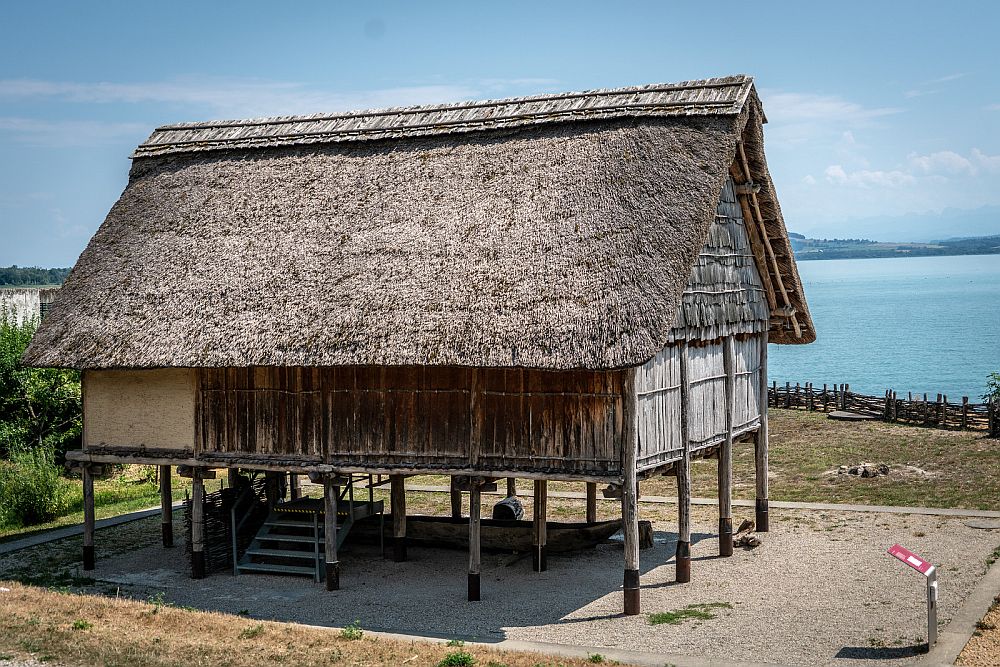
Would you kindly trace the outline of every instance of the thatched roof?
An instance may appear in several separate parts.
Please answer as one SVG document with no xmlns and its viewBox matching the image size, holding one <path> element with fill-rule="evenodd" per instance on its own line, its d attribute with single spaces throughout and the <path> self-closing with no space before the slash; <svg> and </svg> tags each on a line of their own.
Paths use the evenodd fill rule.
<svg viewBox="0 0 1000 667">
<path fill-rule="evenodd" d="M 85 368 L 415 364 L 603 369 L 641 365 L 665 345 L 693 264 L 704 242 L 741 136 L 753 163 L 764 203 L 774 200 L 759 137 L 762 114 L 750 77 L 741 77 L 480 103 L 323 116 L 169 126 L 157 130 L 135 153 L 129 184 L 78 261 L 24 357 L 31 364 Z M 782 269 L 805 325 L 802 339 L 774 330 L 778 342 L 808 342 L 814 336 L 775 200 L 772 241 L 788 258 Z"/>
</svg>

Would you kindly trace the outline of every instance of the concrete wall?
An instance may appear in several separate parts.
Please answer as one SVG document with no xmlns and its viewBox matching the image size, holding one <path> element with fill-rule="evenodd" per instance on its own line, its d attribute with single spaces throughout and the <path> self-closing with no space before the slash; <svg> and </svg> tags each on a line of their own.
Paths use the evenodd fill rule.
<svg viewBox="0 0 1000 667">
<path fill-rule="evenodd" d="M 156 369 L 144 370 L 85 371 L 83 375 L 84 429 L 84 448 L 97 447 L 115 447 L 193 450 L 195 440 L 195 402 L 196 372 L 189 369 Z"/>
<path fill-rule="evenodd" d="M 49 302 L 58 290 L 58 287 L 52 288 L 27 287 L 25 288 L 0 288 L 0 312 L 5 311 L 12 313 L 18 321 L 40 317 L 41 302 Z"/>
</svg>

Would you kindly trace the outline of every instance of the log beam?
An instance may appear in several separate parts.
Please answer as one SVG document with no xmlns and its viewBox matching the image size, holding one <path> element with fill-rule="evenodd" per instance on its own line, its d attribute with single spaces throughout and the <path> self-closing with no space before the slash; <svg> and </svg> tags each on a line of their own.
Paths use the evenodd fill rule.
<svg viewBox="0 0 1000 667">
<path fill-rule="evenodd" d="M 95 552 L 94 547 L 95 517 L 93 477 L 89 465 L 83 465 L 82 470 L 84 517 L 83 550 L 83 570 L 95 570 Z"/>
<path fill-rule="evenodd" d="M 686 583 L 690 581 L 691 573 L 691 559 L 690 552 L 691 530 L 690 516 L 691 510 L 690 447 L 690 372 L 688 364 L 688 346 L 686 342 L 681 346 L 680 363 L 681 389 L 681 408 L 680 415 L 683 449 L 682 458 L 677 462 L 676 473 L 678 492 L 678 538 L 675 555 L 675 578 L 678 583 Z"/>
<path fill-rule="evenodd" d="M 538 572 L 547 571 L 547 481 L 543 480 L 534 481 L 533 512 L 533 570 Z"/>
<path fill-rule="evenodd" d="M 480 601 L 481 558 L 480 541 L 481 489 L 480 485 L 473 485 L 470 491 L 469 534 L 468 601 Z"/>
<path fill-rule="evenodd" d="M 623 606 L 625 615 L 638 615 L 640 611 L 639 562 L 639 539 L 636 468 L 638 444 L 636 378 L 635 369 L 628 369 L 625 375 L 623 408 L 624 433 L 622 458 L 623 470 L 621 489 L 621 498 L 624 550 Z"/>
<path fill-rule="evenodd" d="M 199 470 L 195 469 L 192 475 L 191 518 L 191 558 L 192 578 L 201 579 L 205 577 L 206 573 L 205 540 L 204 509 L 204 475 Z"/>
<path fill-rule="evenodd" d="M 161 529 L 162 545 L 169 548 L 173 546 L 172 499 L 172 493 L 171 466 L 160 466 L 159 470 L 160 484 L 161 518 Z"/>
<path fill-rule="evenodd" d="M 586 485 L 586 519 L 587 523 L 596 523 L 597 519 L 597 483 L 588 482 Z"/>
<path fill-rule="evenodd" d="M 725 373 L 726 439 L 719 450 L 718 463 L 719 519 L 719 554 L 725 558 L 733 555 L 732 490 L 732 459 L 735 401 L 735 342 L 733 336 L 727 336 L 724 340 L 724 367 Z"/>
<path fill-rule="evenodd" d="M 340 590 L 340 574 L 337 550 L 337 534 L 338 522 L 337 517 L 339 492 L 338 477 L 331 475 L 323 479 L 324 493 L 324 546 L 326 590 L 331 591 Z"/>
<path fill-rule="evenodd" d="M 405 478 L 401 475 L 392 475 L 390 485 L 390 499 L 393 524 L 393 561 L 398 562 L 403 562 L 407 560 L 406 537 L 406 515 Z"/>
<path fill-rule="evenodd" d="M 768 532 L 769 528 L 768 511 L 768 421 L 767 412 L 768 408 L 767 391 L 767 349 L 768 335 L 766 331 L 762 333 L 761 343 L 759 389 L 759 401 L 760 425 L 754 438 L 755 454 L 756 528 L 757 532 Z"/>
</svg>

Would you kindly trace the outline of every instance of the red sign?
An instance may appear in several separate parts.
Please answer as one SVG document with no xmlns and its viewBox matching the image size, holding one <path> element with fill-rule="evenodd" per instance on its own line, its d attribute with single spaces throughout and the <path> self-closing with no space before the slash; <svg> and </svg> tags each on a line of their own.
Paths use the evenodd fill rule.
<svg viewBox="0 0 1000 667">
<path fill-rule="evenodd" d="M 908 566 L 918 571 L 926 576 L 934 569 L 934 565 L 898 544 L 894 544 L 887 552 Z"/>
</svg>

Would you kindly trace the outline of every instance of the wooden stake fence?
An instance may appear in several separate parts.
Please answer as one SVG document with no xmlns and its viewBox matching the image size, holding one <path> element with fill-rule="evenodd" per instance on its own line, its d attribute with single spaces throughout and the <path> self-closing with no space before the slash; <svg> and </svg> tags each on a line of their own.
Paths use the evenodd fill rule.
<svg viewBox="0 0 1000 667">
<path fill-rule="evenodd" d="M 882 397 L 853 393 L 849 384 L 824 384 L 819 389 L 812 383 L 786 383 L 783 387 L 774 381 L 768 391 L 768 405 L 774 407 L 812 411 L 829 412 L 840 410 L 871 416 L 887 422 L 911 424 L 943 429 L 985 431 L 992 437 L 1000 437 L 1000 402 L 973 403 L 964 395 L 959 402 L 949 401 L 947 395 L 939 394 L 933 397 L 927 394 L 914 396 L 911 392 L 904 398 L 898 396 L 894 390 L 886 390 Z"/>
</svg>

